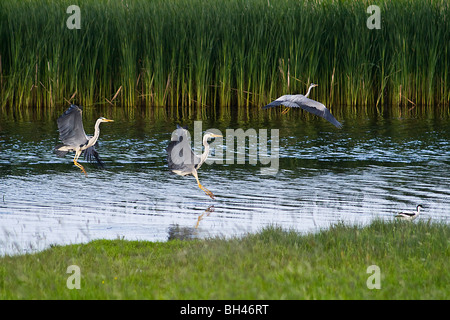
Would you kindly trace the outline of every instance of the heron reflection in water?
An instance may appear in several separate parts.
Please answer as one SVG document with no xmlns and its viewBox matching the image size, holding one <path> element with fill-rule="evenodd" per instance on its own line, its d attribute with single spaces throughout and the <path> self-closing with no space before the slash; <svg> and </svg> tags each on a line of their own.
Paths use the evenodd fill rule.
<svg viewBox="0 0 450 320">
<path fill-rule="evenodd" d="M 198 227 L 200 222 L 206 214 L 206 216 L 208 216 L 215 210 L 214 205 L 210 205 L 199 217 L 198 215 L 197 222 L 195 228 L 196 230 Z"/>
</svg>

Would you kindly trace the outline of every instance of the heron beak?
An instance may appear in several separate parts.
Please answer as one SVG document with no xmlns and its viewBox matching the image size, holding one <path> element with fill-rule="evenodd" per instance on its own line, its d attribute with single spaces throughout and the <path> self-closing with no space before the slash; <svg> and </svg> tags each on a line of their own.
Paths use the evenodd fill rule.
<svg viewBox="0 0 450 320">
<path fill-rule="evenodd" d="M 109 122 L 113 122 L 115 121 L 110 119 L 106 119 L 104 121 Z"/>
<path fill-rule="evenodd" d="M 222 135 L 214 134 L 212 135 L 210 136 L 212 137 L 224 137 Z"/>
</svg>

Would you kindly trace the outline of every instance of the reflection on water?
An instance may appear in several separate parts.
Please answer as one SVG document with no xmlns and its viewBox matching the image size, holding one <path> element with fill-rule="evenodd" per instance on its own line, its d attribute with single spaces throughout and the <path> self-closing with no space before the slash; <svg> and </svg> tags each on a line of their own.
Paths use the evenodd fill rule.
<svg viewBox="0 0 450 320">
<path fill-rule="evenodd" d="M 279 172 L 273 176 L 260 174 L 260 164 L 204 164 L 199 171 L 200 182 L 217 196 L 213 201 L 200 190 L 192 176 L 180 177 L 167 171 L 165 149 L 177 123 L 192 126 L 194 118 L 176 119 L 161 111 L 149 114 L 143 111 L 128 115 L 121 109 L 85 109 L 84 126 L 87 133 L 92 133 L 95 120 L 100 115 L 116 120 L 113 124 L 101 128 L 99 153 L 107 168 L 103 170 L 86 163 L 87 179 L 73 164 L 71 157 L 57 158 L 51 151 L 58 142 L 56 119 L 64 108 L 44 117 L 34 114 L 20 118 L 16 115 L 4 114 L 0 116 L 0 254 L 29 252 L 46 248 L 53 244 L 80 243 L 99 238 L 162 241 L 175 238 L 187 239 L 217 236 L 229 237 L 257 231 L 266 226 L 276 225 L 304 232 L 313 232 L 339 221 L 364 224 L 375 218 L 392 219 L 393 214 L 401 210 L 414 210 L 417 203 L 425 206 L 420 219 L 450 220 L 450 118 L 443 116 L 409 117 L 403 118 L 371 116 L 364 117 L 336 116 L 345 125 L 341 131 L 323 120 L 292 111 L 286 115 L 258 110 L 251 114 L 235 114 L 229 111 L 211 110 L 203 116 L 203 129 L 216 128 L 225 133 L 227 128 L 280 129 Z"/>
</svg>

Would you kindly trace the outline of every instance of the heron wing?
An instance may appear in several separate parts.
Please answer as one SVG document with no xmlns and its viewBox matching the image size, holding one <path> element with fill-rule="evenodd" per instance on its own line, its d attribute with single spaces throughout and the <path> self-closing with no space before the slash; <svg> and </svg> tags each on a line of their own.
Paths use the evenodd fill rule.
<svg viewBox="0 0 450 320">
<path fill-rule="evenodd" d="M 68 110 L 65 111 L 57 120 L 60 138 L 64 145 L 70 146 L 75 148 L 86 143 L 88 139 L 85 133 L 82 120 L 82 108 L 75 105 L 71 105 Z"/>
<path fill-rule="evenodd" d="M 303 95 L 284 95 L 267 105 L 262 108 L 265 109 L 276 106 L 283 105 L 289 107 L 297 108 L 301 108 L 307 111 L 323 118 L 328 121 L 334 125 L 338 128 L 342 128 L 342 124 L 338 122 L 335 118 L 325 106 L 321 103 L 311 99 L 307 98 Z"/>
<path fill-rule="evenodd" d="M 270 103 L 262 108 L 265 109 L 266 109 L 282 105 L 284 105 L 288 107 L 299 107 L 298 105 L 293 102 L 292 101 L 292 97 L 295 97 L 292 95 L 283 95 Z"/>
<path fill-rule="evenodd" d="M 60 148 L 64 146 L 64 144 L 60 144 L 56 145 L 53 151 L 58 157 L 63 157 L 69 152 L 64 150 L 59 150 Z"/>
<path fill-rule="evenodd" d="M 181 172 L 187 174 L 192 172 L 200 161 L 200 157 L 194 154 L 191 148 L 190 138 L 189 138 L 187 130 L 178 126 L 177 130 L 172 134 L 171 142 L 169 144 L 167 148 L 167 160 L 169 169 L 173 171 Z"/>
<path fill-rule="evenodd" d="M 91 146 L 83 151 L 84 155 L 84 159 L 90 162 L 92 162 L 96 161 L 99 167 L 104 168 L 104 164 L 102 160 L 99 157 L 99 155 L 95 148 L 95 146 Z"/>
<path fill-rule="evenodd" d="M 331 123 L 338 128 L 342 128 L 342 124 L 338 122 L 335 118 L 325 106 L 321 103 L 311 99 L 307 98 L 302 95 L 297 95 L 299 96 L 294 96 L 293 102 L 301 108 L 307 111 L 323 118 Z"/>
</svg>

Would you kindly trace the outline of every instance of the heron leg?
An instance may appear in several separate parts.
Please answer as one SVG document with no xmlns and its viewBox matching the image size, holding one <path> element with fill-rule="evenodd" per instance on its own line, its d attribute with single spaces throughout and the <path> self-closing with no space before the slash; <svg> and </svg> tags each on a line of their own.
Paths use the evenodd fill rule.
<svg viewBox="0 0 450 320">
<path fill-rule="evenodd" d="M 285 108 L 282 112 L 282 114 L 285 114 L 292 108 L 286 107 Z"/>
<path fill-rule="evenodd" d="M 195 177 L 199 187 L 201 189 L 209 196 L 213 199 L 215 198 L 214 194 L 210 191 L 201 185 L 200 180 L 199 182 L 198 176 L 196 171 L 195 171 L 192 173 L 194 177 Z"/>
<path fill-rule="evenodd" d="M 74 163 L 77 167 L 81 169 L 81 170 L 85 175 L 86 177 L 87 175 L 87 174 L 84 168 L 81 164 L 77 162 L 78 159 L 81 154 L 81 150 L 77 151 L 76 152 L 73 162 L 74 160 Z"/>
</svg>

